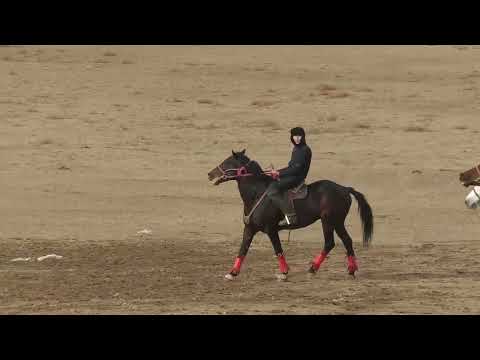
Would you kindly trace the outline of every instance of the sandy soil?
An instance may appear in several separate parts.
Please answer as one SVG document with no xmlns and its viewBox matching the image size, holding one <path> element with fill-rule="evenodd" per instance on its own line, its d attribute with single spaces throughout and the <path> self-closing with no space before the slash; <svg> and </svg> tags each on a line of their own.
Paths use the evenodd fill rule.
<svg viewBox="0 0 480 360">
<path fill-rule="evenodd" d="M 314 47 L 216 46 L 12 46 L 0 48 L 0 185 L 3 190 L 0 202 L 0 314 L 76 313 L 227 314 L 397 314 L 402 313 L 467 314 L 480 313 L 480 219 L 478 211 L 467 210 L 463 202 L 467 191 L 459 183 L 458 174 L 478 163 L 480 59 L 480 47 L 428 46 L 318 46 Z M 307 276 L 308 264 L 324 245 L 320 223 L 292 233 L 290 244 L 285 244 L 287 233 L 281 234 L 292 273 L 287 283 L 275 280 L 277 262 L 267 236 L 257 235 L 240 276 L 232 283 L 222 279 L 238 252 L 242 231 L 242 205 L 235 183 L 212 187 L 207 180 L 207 172 L 235 150 L 247 149 L 247 154 L 264 165 L 285 166 L 291 152 L 288 130 L 294 126 L 304 126 L 314 155 L 308 180 L 331 179 L 365 193 L 375 214 L 375 232 L 371 249 L 361 249 L 361 228 L 355 202 L 347 221 L 361 267 L 356 279 L 351 279 L 346 272 L 344 247 L 336 237 L 337 246 L 316 277 Z M 10 262 L 14 257 L 36 257 L 54 253 L 64 258 L 24 262 Z M 141 229 L 152 229 L 152 234 L 137 235 Z"/>
</svg>

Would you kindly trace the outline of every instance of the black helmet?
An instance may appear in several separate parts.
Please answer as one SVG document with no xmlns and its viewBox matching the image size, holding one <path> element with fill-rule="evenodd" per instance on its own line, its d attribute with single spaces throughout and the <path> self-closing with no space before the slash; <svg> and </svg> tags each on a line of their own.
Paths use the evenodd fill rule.
<svg viewBox="0 0 480 360">
<path fill-rule="evenodd" d="M 298 145 L 304 145 L 306 144 L 305 137 L 305 132 L 303 128 L 299 127 L 295 127 L 290 130 L 291 136 L 291 142 L 295 145 L 296 145 L 293 139 L 293 136 L 302 136 L 301 143 Z"/>
</svg>

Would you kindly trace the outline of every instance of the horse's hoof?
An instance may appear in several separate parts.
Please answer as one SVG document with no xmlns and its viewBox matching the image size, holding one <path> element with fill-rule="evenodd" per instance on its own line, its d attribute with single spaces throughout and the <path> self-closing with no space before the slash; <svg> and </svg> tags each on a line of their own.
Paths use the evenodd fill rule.
<svg viewBox="0 0 480 360">
<path fill-rule="evenodd" d="M 354 256 L 348 256 L 347 259 L 348 263 L 347 268 L 348 274 L 354 277 L 355 277 L 355 273 L 358 269 L 358 265 L 357 264 Z"/>
<path fill-rule="evenodd" d="M 225 275 L 225 279 L 231 281 L 235 279 L 236 275 L 230 273 Z"/>
<path fill-rule="evenodd" d="M 349 272 L 349 275 L 353 278 L 355 279 L 356 278 L 355 273 L 356 272 Z"/>
<path fill-rule="evenodd" d="M 318 269 L 316 269 L 312 266 L 308 269 L 308 273 L 313 275 L 317 273 Z"/>
<path fill-rule="evenodd" d="M 287 274 L 282 273 L 280 274 L 276 274 L 276 277 L 278 281 L 286 281 L 287 279 Z"/>
</svg>

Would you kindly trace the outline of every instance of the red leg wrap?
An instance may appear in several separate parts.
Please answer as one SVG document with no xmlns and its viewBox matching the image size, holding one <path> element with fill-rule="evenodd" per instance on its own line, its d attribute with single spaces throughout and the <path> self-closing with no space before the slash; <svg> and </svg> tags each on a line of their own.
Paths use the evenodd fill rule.
<svg viewBox="0 0 480 360">
<path fill-rule="evenodd" d="M 321 265 L 326 258 L 327 254 L 325 251 L 322 251 L 321 254 L 316 257 L 315 258 L 312 264 L 312 267 L 316 270 L 318 270 Z"/>
<path fill-rule="evenodd" d="M 354 272 L 358 270 L 358 264 L 357 266 L 356 258 L 353 256 L 348 256 L 347 260 L 348 262 L 348 270 L 350 274 L 356 273 Z"/>
<path fill-rule="evenodd" d="M 244 260 L 245 257 L 240 257 L 240 256 L 236 258 L 235 261 L 234 265 L 230 272 L 233 273 L 237 274 L 240 273 L 240 269 Z"/>
<path fill-rule="evenodd" d="M 279 255 L 278 254 L 279 266 L 280 272 L 284 274 L 287 274 L 289 270 L 289 267 L 283 254 Z"/>
</svg>

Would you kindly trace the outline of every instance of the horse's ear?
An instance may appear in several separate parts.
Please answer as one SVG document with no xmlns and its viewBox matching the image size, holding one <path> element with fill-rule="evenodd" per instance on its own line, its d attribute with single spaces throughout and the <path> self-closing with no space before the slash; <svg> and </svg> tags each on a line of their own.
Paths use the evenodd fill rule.
<svg viewBox="0 0 480 360">
<path fill-rule="evenodd" d="M 235 158 L 237 155 L 234 151 L 235 150 L 232 150 L 232 154 Z"/>
<path fill-rule="evenodd" d="M 243 149 L 240 153 L 243 155 L 245 155 L 246 149 Z"/>
</svg>

